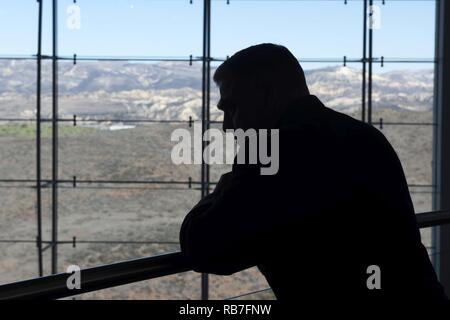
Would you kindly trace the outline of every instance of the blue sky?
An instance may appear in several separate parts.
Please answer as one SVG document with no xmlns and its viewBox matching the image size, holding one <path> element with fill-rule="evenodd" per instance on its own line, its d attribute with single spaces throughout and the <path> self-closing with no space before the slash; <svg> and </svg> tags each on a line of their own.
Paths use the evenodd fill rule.
<svg viewBox="0 0 450 320">
<path fill-rule="evenodd" d="M 349 1 L 346 6 L 343 1 L 259 1 L 231 0 L 228 6 L 224 0 L 212 0 L 212 55 L 218 57 L 229 55 L 240 49 L 256 43 L 274 42 L 286 45 L 298 58 L 340 58 L 344 56 L 360 58 L 362 49 L 362 1 Z M 77 0 L 81 12 L 81 28 L 73 31 L 67 27 L 67 8 L 73 4 L 73 0 L 59 0 L 59 51 L 60 55 L 129 56 L 177 56 L 202 55 L 202 27 L 203 1 L 193 0 L 193 5 L 187 0 Z M 434 29 L 435 1 L 400 1 L 386 0 L 386 4 L 381 6 L 381 1 L 374 1 L 381 8 L 381 29 L 374 30 L 374 55 L 395 58 L 432 58 L 434 51 Z M 33 0 L 0 0 L 0 55 L 16 54 L 27 55 L 36 53 L 37 2 Z M 44 0 L 44 51 L 51 53 L 51 0 Z M 304 68 L 313 68 L 317 64 L 307 63 Z M 399 64 L 388 68 L 405 68 Z M 415 65 L 414 67 L 431 67 L 431 65 Z"/>
</svg>

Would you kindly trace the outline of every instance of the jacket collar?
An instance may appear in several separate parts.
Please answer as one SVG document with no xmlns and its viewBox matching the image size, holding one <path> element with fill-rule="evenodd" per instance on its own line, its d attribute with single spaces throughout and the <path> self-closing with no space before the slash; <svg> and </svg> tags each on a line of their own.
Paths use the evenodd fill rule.
<svg viewBox="0 0 450 320">
<path fill-rule="evenodd" d="M 291 104 L 287 107 L 281 118 L 280 123 L 280 128 L 296 127 L 300 124 L 305 123 L 309 123 L 313 122 L 319 118 L 323 113 L 325 107 L 319 99 L 314 95 L 307 95 L 296 100 Z"/>
</svg>

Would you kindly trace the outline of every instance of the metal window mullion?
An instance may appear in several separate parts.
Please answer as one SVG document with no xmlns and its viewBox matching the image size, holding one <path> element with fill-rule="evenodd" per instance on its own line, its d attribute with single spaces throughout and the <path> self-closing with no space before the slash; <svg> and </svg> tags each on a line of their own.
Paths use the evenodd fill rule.
<svg viewBox="0 0 450 320">
<path fill-rule="evenodd" d="M 450 208 L 450 139 L 447 138 L 450 136 L 450 93 L 447 89 L 450 85 L 450 5 L 448 1 L 440 0 L 436 2 L 436 36 L 435 53 L 436 57 L 435 72 L 434 101 L 434 122 L 438 125 L 434 126 L 433 136 L 433 183 L 436 187 L 433 197 L 433 210 L 442 210 Z M 434 251 L 433 258 L 434 265 L 441 282 L 449 295 L 450 291 L 450 226 L 446 225 L 432 228 L 432 238 Z"/>
<path fill-rule="evenodd" d="M 367 0 L 364 0 L 363 9 L 363 48 L 362 69 L 362 109 L 361 111 L 362 113 L 361 118 L 362 116 L 362 121 L 365 122 L 366 120 L 366 79 L 367 49 L 366 50 L 367 44 Z"/>
<path fill-rule="evenodd" d="M 202 116 L 201 114 L 202 122 L 202 148 L 201 181 L 201 198 L 205 197 L 209 192 L 209 165 L 204 161 L 203 152 L 206 146 L 206 141 L 203 141 L 203 137 L 205 132 L 209 126 L 209 118 L 210 109 L 209 111 L 210 101 L 209 102 L 210 94 L 210 10 L 210 0 L 204 0 L 203 5 L 203 44 L 202 67 Z M 201 276 L 201 300 L 208 300 L 209 292 L 209 283 L 208 274 L 203 273 Z"/>
<path fill-rule="evenodd" d="M 372 25 L 373 21 L 371 20 L 370 21 L 369 29 L 368 31 L 369 35 L 368 44 L 369 63 L 368 68 L 368 94 L 367 111 L 368 123 L 372 125 L 372 81 L 373 53 L 373 30 Z M 372 10 L 373 2 L 373 0 L 369 1 L 370 10 Z M 370 19 L 374 19 L 371 15 Z"/>
<path fill-rule="evenodd" d="M 52 231 L 51 270 L 52 274 L 56 274 L 58 271 L 58 253 L 57 249 L 58 241 L 58 165 L 58 80 L 57 37 L 57 0 L 53 0 L 52 13 Z"/>
<path fill-rule="evenodd" d="M 38 28 L 37 61 L 37 71 L 36 94 L 36 202 L 37 224 L 37 240 L 38 262 L 38 273 L 41 278 L 43 275 L 43 267 L 42 244 L 42 203 L 41 174 L 41 92 L 42 60 L 42 12 L 43 0 L 38 0 Z"/>
</svg>

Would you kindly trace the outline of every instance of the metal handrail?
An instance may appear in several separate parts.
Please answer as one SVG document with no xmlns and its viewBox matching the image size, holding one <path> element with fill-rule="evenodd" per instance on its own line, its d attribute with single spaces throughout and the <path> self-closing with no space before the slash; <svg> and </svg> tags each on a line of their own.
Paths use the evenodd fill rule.
<svg viewBox="0 0 450 320">
<path fill-rule="evenodd" d="M 68 289 L 66 282 L 70 274 L 64 273 L 26 280 L 3 285 L 0 286 L 0 299 L 57 299 L 113 287 L 156 278 L 169 275 L 190 271 L 191 268 L 180 252 L 176 252 L 151 257 L 131 260 L 95 267 L 84 269 L 81 272 L 81 289 L 72 290 Z M 419 228 L 424 228 L 446 224 L 450 224 L 450 210 L 428 212 L 422 213 L 416 215 Z"/>
<path fill-rule="evenodd" d="M 57 299 L 108 288 L 169 275 L 188 271 L 191 269 L 187 265 L 180 252 L 171 253 L 99 266 L 81 270 L 81 288 L 70 290 L 67 286 L 67 281 L 70 274 L 66 273 L 62 273 L 23 281 L 16 282 L 0 286 L 0 299 L 23 299 L 27 300 L 36 299 Z"/>
<path fill-rule="evenodd" d="M 426 228 L 450 223 L 450 210 L 438 210 L 440 211 L 435 211 L 420 213 L 416 215 L 416 218 L 419 228 Z"/>
</svg>

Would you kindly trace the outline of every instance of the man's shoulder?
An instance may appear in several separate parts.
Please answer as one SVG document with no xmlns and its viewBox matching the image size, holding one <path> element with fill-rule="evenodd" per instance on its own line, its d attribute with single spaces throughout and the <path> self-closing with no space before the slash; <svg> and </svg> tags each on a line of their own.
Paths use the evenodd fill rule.
<svg viewBox="0 0 450 320">
<path fill-rule="evenodd" d="M 389 147 L 390 145 L 382 132 L 371 124 L 362 121 L 356 118 L 357 115 L 352 116 L 330 108 L 323 103 L 315 96 L 309 96 L 303 100 L 302 105 L 290 109 L 286 114 L 281 131 L 292 133 L 294 138 L 305 137 L 306 140 L 321 141 L 325 141 L 330 144 L 335 144 L 362 149 L 366 146 L 375 147 Z"/>
<path fill-rule="evenodd" d="M 331 129 L 331 134 L 341 137 L 348 141 L 352 140 L 370 142 L 379 142 L 383 144 L 387 142 L 387 141 L 384 135 L 381 131 L 371 124 L 364 122 L 349 115 L 329 108 L 325 106 L 325 112 L 327 115 L 325 116 L 326 122 L 327 127 Z"/>
<path fill-rule="evenodd" d="M 335 124 L 340 128 L 345 130 L 349 132 L 356 131 L 354 132 L 365 134 L 363 133 L 370 134 L 372 131 L 373 127 L 367 123 L 360 120 L 350 115 L 330 108 L 324 105 L 324 113 L 326 113 L 325 118 L 329 120 L 330 123 Z"/>
<path fill-rule="evenodd" d="M 330 141 L 330 146 L 335 150 L 340 150 L 343 158 L 350 163 L 360 162 L 378 164 L 393 160 L 398 161 L 398 157 L 397 153 L 382 131 L 372 124 L 367 123 L 346 114 L 327 108 L 325 119 L 326 125 L 325 132 L 325 140 Z"/>
</svg>

